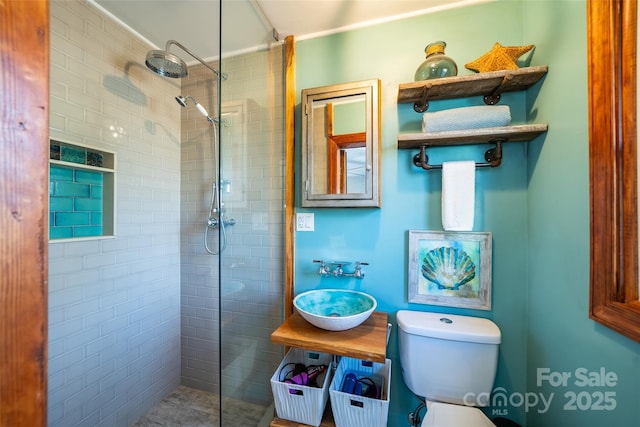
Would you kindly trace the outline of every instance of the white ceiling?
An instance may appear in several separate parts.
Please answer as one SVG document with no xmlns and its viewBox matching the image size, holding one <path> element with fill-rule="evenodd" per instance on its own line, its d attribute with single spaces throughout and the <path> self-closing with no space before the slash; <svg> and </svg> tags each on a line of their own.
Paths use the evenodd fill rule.
<svg viewBox="0 0 640 427">
<path fill-rule="evenodd" d="M 223 53 L 253 50 L 272 41 L 272 26 L 277 32 L 281 41 L 288 35 L 293 35 L 299 40 L 387 20 L 425 13 L 443 8 L 457 7 L 486 0 L 221 0 L 131 0 L 91 0 L 137 32 L 157 48 L 164 49 L 167 40 L 176 40 L 202 58 L 209 59 L 219 57 L 219 27 L 223 28 Z M 220 9 L 224 18 L 220 23 Z M 188 62 L 192 58 L 182 57 Z"/>
</svg>

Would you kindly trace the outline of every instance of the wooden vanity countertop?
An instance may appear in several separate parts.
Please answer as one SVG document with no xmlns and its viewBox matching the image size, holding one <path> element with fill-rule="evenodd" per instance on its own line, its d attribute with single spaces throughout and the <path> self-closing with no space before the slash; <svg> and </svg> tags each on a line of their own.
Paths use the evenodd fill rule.
<svg viewBox="0 0 640 427">
<path fill-rule="evenodd" d="M 305 320 L 299 313 L 295 312 L 279 327 L 271 334 L 271 342 L 285 346 L 301 348 L 381 363 L 385 363 L 387 340 L 388 314 L 384 312 L 374 312 L 367 320 L 357 327 L 349 330 L 341 331 L 328 331 L 315 327 Z"/>
</svg>

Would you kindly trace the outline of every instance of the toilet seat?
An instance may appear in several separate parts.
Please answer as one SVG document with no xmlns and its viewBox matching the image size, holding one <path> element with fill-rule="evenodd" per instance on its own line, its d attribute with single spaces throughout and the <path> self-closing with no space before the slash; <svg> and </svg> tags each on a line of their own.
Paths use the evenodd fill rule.
<svg viewBox="0 0 640 427">
<path fill-rule="evenodd" d="M 421 426 L 422 427 L 496 427 L 487 416 L 479 409 L 475 407 L 427 401 L 427 412 Z"/>
</svg>

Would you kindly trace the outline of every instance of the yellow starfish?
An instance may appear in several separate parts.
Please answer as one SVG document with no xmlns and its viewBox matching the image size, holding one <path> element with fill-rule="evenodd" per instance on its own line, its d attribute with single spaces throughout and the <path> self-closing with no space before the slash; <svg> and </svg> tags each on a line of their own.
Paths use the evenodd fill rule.
<svg viewBox="0 0 640 427">
<path fill-rule="evenodd" d="M 477 72 L 486 72 L 502 70 L 511 70 L 519 68 L 516 62 L 520 56 L 534 48 L 534 45 L 518 46 L 502 46 L 500 43 L 496 42 L 492 50 L 473 61 L 465 65 L 466 68 Z"/>
</svg>

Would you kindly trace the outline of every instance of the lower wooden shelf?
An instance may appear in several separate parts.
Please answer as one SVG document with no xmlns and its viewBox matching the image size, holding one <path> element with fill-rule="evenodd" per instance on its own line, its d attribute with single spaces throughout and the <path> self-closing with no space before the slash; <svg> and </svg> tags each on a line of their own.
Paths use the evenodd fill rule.
<svg viewBox="0 0 640 427">
<path fill-rule="evenodd" d="M 330 401 L 328 401 L 321 423 L 318 427 L 335 427 L 336 425 L 334 420 L 332 411 Z M 308 425 L 275 417 L 271 423 L 270 422 L 270 427 L 312 427 Z"/>
<path fill-rule="evenodd" d="M 295 422 L 281 419 L 276 417 L 273 420 L 270 425 L 270 427 L 312 427 L 305 424 L 302 424 Z M 327 420 L 323 419 L 319 427 L 336 427 L 334 420 Z"/>
</svg>

